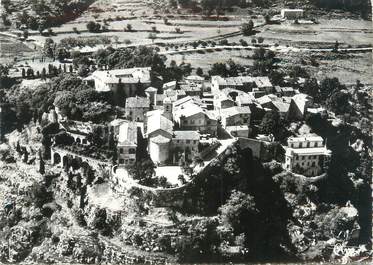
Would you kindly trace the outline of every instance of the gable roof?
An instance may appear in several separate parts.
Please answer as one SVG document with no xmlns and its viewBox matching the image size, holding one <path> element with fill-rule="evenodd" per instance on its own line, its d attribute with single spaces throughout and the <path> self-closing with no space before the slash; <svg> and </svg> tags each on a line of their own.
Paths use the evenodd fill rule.
<svg viewBox="0 0 373 265">
<path fill-rule="evenodd" d="M 145 92 L 156 92 L 159 90 L 157 88 L 151 87 L 147 87 L 149 88 L 145 89 Z"/>
<path fill-rule="evenodd" d="M 272 101 L 273 104 L 277 110 L 281 113 L 287 113 L 289 110 L 290 104 L 285 102 L 277 101 Z"/>
<path fill-rule="evenodd" d="M 145 67 L 141 68 L 135 68 L 117 69 L 113 70 L 105 71 L 98 70 L 92 73 L 93 74 L 85 79 L 88 80 L 101 80 L 99 81 L 109 84 L 107 83 L 112 83 L 116 84 L 120 82 L 125 83 L 138 83 L 139 81 L 142 83 L 149 83 L 150 81 L 150 74 L 151 68 L 149 67 Z"/>
<path fill-rule="evenodd" d="M 250 107 L 244 106 L 245 107 L 234 106 L 229 108 L 221 109 L 221 116 L 224 117 L 229 117 L 241 114 L 250 114 L 251 112 Z"/>
<path fill-rule="evenodd" d="M 309 101 L 313 100 L 311 99 L 313 98 L 306 94 L 301 93 L 292 97 L 292 100 L 296 105 L 303 115 L 305 113 L 306 109 L 306 105 Z"/>
<path fill-rule="evenodd" d="M 137 126 L 135 122 L 132 122 L 129 121 L 122 123 L 119 128 L 119 130 L 118 141 L 119 145 L 128 144 L 133 145 L 137 145 Z"/>
<path fill-rule="evenodd" d="M 162 130 L 166 132 L 171 135 L 172 135 L 173 129 L 173 122 L 162 115 L 161 116 L 160 112 L 157 112 L 150 116 L 148 116 L 147 123 L 147 133 L 148 135 L 158 130 Z"/>
</svg>

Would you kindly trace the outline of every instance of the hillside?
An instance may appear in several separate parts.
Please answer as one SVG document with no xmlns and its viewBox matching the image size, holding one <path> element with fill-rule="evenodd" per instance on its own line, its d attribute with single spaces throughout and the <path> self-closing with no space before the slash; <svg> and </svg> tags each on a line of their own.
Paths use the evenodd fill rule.
<svg viewBox="0 0 373 265">
<path fill-rule="evenodd" d="M 54 26 L 60 25 L 76 18 L 94 2 L 94 0 L 64 0 L 60 1 L 50 0 L 38 0 L 14 1 L 4 0 L 2 4 L 7 14 L 3 19 L 4 23 L 19 28 L 26 28 L 39 31 Z"/>
<path fill-rule="evenodd" d="M 367 243 L 366 235 L 370 228 L 364 203 L 369 195 L 369 185 L 360 177 L 349 178 L 349 174 L 336 176 L 331 172 L 326 175 L 310 178 L 285 172 L 277 162 L 263 163 L 252 157 L 250 149 L 242 149 L 235 143 L 194 179 L 193 183 L 182 192 L 164 194 L 169 198 L 138 188 L 133 188 L 116 195 L 110 189 L 111 181 L 100 172 L 96 172 L 94 182 L 87 180 L 84 168 L 71 170 L 68 174 L 46 165 L 46 173 L 42 176 L 37 170 L 39 163 L 36 150 L 31 149 L 40 136 L 34 126 L 28 126 L 22 134 L 14 132 L 8 136 L 10 145 L 2 144 L 0 170 L 8 177 L 0 180 L 1 189 L 0 200 L 4 202 L 5 208 L 0 214 L 1 220 L 0 261 L 56 263 L 77 262 L 83 263 L 100 262 L 115 264 L 131 261 L 141 263 L 145 261 L 163 262 L 254 261 L 309 261 L 336 260 L 343 258 L 359 259 L 369 252 L 363 247 L 357 249 L 353 247 Z M 14 148 L 16 138 L 20 140 L 20 145 L 26 147 L 30 154 L 25 164 L 25 156 L 18 156 Z M 349 137 L 343 133 L 351 129 L 345 128 L 336 137 Z M 347 191 L 335 196 L 334 189 Z M 173 204 L 165 203 L 171 198 L 175 198 Z"/>
</svg>

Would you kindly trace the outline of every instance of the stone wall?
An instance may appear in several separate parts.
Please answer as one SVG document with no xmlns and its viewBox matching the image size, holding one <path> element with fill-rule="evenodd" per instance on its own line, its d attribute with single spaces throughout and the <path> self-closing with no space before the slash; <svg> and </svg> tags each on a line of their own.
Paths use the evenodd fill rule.
<svg viewBox="0 0 373 265">
<path fill-rule="evenodd" d="M 245 149 L 249 148 L 252 152 L 253 156 L 263 162 L 267 162 L 272 160 L 275 159 L 275 160 L 280 156 L 282 151 L 279 144 L 275 142 L 268 142 L 262 141 L 255 139 L 241 137 L 241 138 L 238 139 L 239 146 L 240 144 L 241 149 Z"/>
</svg>

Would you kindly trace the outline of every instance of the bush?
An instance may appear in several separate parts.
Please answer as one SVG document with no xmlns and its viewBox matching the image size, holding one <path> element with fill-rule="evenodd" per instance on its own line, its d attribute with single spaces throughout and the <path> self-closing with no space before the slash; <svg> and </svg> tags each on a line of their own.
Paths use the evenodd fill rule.
<svg viewBox="0 0 373 265">
<path fill-rule="evenodd" d="M 86 26 L 89 32 L 91 32 L 95 33 L 100 32 L 101 28 L 101 25 L 98 23 L 91 21 L 87 23 Z"/>
</svg>

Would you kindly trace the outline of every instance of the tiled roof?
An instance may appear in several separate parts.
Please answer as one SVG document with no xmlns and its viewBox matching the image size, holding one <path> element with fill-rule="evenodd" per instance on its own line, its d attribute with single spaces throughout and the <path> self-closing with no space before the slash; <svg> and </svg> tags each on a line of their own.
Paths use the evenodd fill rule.
<svg viewBox="0 0 373 265">
<path fill-rule="evenodd" d="M 297 106 L 298 108 L 302 113 L 303 115 L 306 110 L 305 108 L 308 101 L 312 100 L 313 99 L 309 96 L 305 94 L 300 93 L 292 97 L 292 98 L 294 102 Z"/>
<path fill-rule="evenodd" d="M 191 75 L 186 77 L 185 76 L 185 80 L 194 80 L 203 81 L 205 80 L 204 77 L 203 77 L 196 75 Z"/>
<path fill-rule="evenodd" d="M 247 131 L 249 130 L 249 126 L 247 125 L 237 125 L 233 126 L 226 126 L 225 129 L 226 130 L 229 132 L 240 131 Z"/>
<path fill-rule="evenodd" d="M 82 122 L 69 120 L 67 121 L 60 122 L 61 126 L 66 129 L 67 132 L 83 135 L 87 135 L 93 132 L 93 128 L 92 124 L 87 122 Z"/>
<path fill-rule="evenodd" d="M 291 153 L 293 153 L 299 155 L 331 155 L 331 151 L 329 150 L 325 147 L 316 147 L 312 148 L 287 148 L 286 151 L 286 155 L 291 155 Z"/>
<path fill-rule="evenodd" d="M 174 139 L 194 140 L 199 140 L 200 138 L 200 134 L 196 131 L 174 131 L 173 136 Z"/>
<path fill-rule="evenodd" d="M 221 109 L 221 116 L 226 117 L 228 117 L 240 114 L 247 114 L 251 113 L 250 107 L 244 107 L 234 106 L 229 108 Z"/>
<path fill-rule="evenodd" d="M 288 138 L 288 142 L 294 143 L 297 142 L 315 141 L 323 141 L 323 139 L 322 137 L 315 134 L 307 134 L 305 135 L 304 135 L 296 137 L 290 137 Z"/>
<path fill-rule="evenodd" d="M 164 98 L 168 97 L 164 94 L 156 94 L 156 101 L 159 102 L 163 102 Z"/>
<path fill-rule="evenodd" d="M 162 135 L 158 135 L 156 136 L 151 138 L 150 141 L 154 143 L 161 144 L 167 143 L 171 141 L 171 139 L 166 137 Z"/>
<path fill-rule="evenodd" d="M 202 91 L 202 86 L 200 85 L 182 84 L 184 85 L 180 85 L 180 90 L 185 91 Z"/>
<path fill-rule="evenodd" d="M 145 67 L 147 68 L 136 68 L 118 69 L 106 71 L 100 71 L 98 70 L 92 73 L 92 75 L 85 79 L 90 80 L 95 79 L 97 79 L 105 83 L 112 83 L 116 84 L 120 82 L 125 83 L 138 83 L 136 82 L 149 83 L 150 81 L 150 74 L 151 68 L 149 67 Z"/>
<path fill-rule="evenodd" d="M 147 92 L 156 92 L 159 90 L 156 88 L 152 87 L 148 87 L 148 88 L 144 90 Z"/>
<path fill-rule="evenodd" d="M 127 121 L 128 120 L 122 119 L 115 119 L 108 124 L 111 126 L 118 126 L 123 123 Z"/>
<path fill-rule="evenodd" d="M 149 134 L 158 130 L 162 130 L 172 135 L 173 127 L 173 122 L 162 115 L 158 112 L 153 115 L 149 116 L 147 120 L 147 132 L 148 136 Z"/>
<path fill-rule="evenodd" d="M 144 97 L 140 97 L 136 96 L 137 97 L 130 97 L 126 99 L 126 103 L 125 104 L 126 108 L 149 108 L 150 104 L 150 102 L 149 98 Z"/>
<path fill-rule="evenodd" d="M 119 132 L 118 141 L 119 145 L 124 145 L 122 144 L 128 145 L 126 144 L 133 145 L 137 145 L 137 126 L 135 122 L 132 122 L 128 121 L 123 123 L 122 123 L 119 128 Z"/>
<path fill-rule="evenodd" d="M 186 94 L 184 90 L 176 90 L 168 89 L 164 91 L 164 93 L 167 97 L 180 96 L 186 96 Z"/>
<path fill-rule="evenodd" d="M 273 104 L 280 113 L 287 113 L 289 110 L 290 104 L 288 103 L 283 102 L 279 101 L 272 101 Z"/>
<path fill-rule="evenodd" d="M 176 87 L 177 82 L 176 81 L 173 81 L 163 84 L 163 88 L 169 88 L 174 87 L 172 88 Z"/>
<path fill-rule="evenodd" d="M 244 84 L 255 83 L 255 85 L 259 88 L 271 87 L 273 85 L 272 84 L 267 76 L 255 77 L 249 76 L 245 76 L 231 77 L 225 78 L 218 76 L 214 76 L 213 79 L 214 80 L 220 85 L 236 87 L 234 86 L 243 86 Z"/>
</svg>

